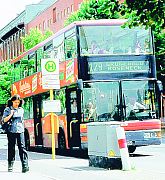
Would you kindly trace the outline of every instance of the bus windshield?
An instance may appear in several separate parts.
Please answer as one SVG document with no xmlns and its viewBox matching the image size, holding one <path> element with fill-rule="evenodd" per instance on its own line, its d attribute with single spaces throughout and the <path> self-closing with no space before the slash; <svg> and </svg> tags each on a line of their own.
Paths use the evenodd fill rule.
<svg viewBox="0 0 165 180">
<path fill-rule="evenodd" d="M 113 114 L 116 109 L 116 105 L 120 102 L 118 102 L 119 90 L 119 82 L 91 82 L 89 83 L 84 83 L 83 96 L 83 101 L 84 117 L 84 121 L 97 121 L 98 118 L 98 116 L 100 120 L 101 118 L 105 120 L 105 121 L 111 118 L 113 121 L 113 119 L 110 114 Z"/>
<path fill-rule="evenodd" d="M 120 26 L 81 26 L 80 28 L 79 26 L 80 44 L 80 55 L 83 56 L 101 55 L 105 54 L 106 55 L 110 54 L 119 55 L 134 54 L 138 55 L 143 54 L 152 54 L 153 52 L 151 33 L 150 29 L 146 30 L 138 27 L 139 28 L 128 29 L 130 28 L 123 28 Z"/>
<path fill-rule="evenodd" d="M 158 104 L 159 103 L 155 100 L 157 99 L 155 95 L 156 95 L 155 90 L 155 83 L 151 81 L 123 81 L 122 86 L 123 97 L 124 107 L 124 112 L 126 120 L 140 120 L 147 119 L 156 118 L 158 114 L 158 112 L 156 112 Z"/>
<path fill-rule="evenodd" d="M 155 91 L 154 82 L 146 81 L 142 81 L 124 81 L 102 82 L 88 82 L 84 83 L 83 94 L 83 103 L 84 117 L 84 121 L 116 121 L 127 120 L 139 120 L 156 118 L 157 114 L 156 109 L 157 104 L 155 95 Z"/>
</svg>

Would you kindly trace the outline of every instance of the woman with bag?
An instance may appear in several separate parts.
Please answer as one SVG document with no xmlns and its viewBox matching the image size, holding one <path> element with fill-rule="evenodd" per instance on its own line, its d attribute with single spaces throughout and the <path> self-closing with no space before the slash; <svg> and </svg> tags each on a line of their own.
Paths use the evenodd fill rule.
<svg viewBox="0 0 165 180">
<path fill-rule="evenodd" d="M 23 100 L 21 99 L 19 95 L 14 95 L 8 102 L 7 106 L 4 111 L 2 119 L 3 123 L 10 121 L 11 126 L 10 124 L 8 131 L 7 129 L 8 147 L 8 172 L 12 172 L 13 170 L 13 166 L 15 159 L 15 151 L 16 139 L 18 146 L 20 159 L 22 163 L 22 173 L 27 173 L 25 172 L 29 171 L 28 162 L 28 156 L 27 152 L 25 148 L 24 129 L 24 119 L 23 121 L 24 110 L 22 107 Z"/>
</svg>

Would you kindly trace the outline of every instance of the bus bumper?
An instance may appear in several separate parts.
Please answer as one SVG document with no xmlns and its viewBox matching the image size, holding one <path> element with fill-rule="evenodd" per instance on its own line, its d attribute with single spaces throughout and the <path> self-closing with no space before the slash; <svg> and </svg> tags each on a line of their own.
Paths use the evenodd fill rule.
<svg viewBox="0 0 165 180">
<path fill-rule="evenodd" d="M 161 131 L 159 130 L 154 130 L 156 131 L 150 130 L 144 130 L 140 131 L 126 131 L 126 135 L 127 145 L 131 146 L 131 145 L 135 146 L 139 146 L 154 145 L 160 145 L 161 143 Z"/>
</svg>

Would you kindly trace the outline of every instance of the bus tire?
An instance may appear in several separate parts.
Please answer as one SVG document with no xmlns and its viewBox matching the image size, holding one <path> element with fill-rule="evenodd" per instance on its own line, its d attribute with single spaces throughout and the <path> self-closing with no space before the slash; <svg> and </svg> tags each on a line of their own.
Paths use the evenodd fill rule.
<svg viewBox="0 0 165 180">
<path fill-rule="evenodd" d="M 136 148 L 136 146 L 128 146 L 128 152 L 131 153 L 135 152 Z"/>
<path fill-rule="evenodd" d="M 60 128 L 59 130 L 58 139 L 58 149 L 61 150 L 65 150 L 66 148 L 66 143 L 64 131 Z"/>
<path fill-rule="evenodd" d="M 30 150 L 30 140 L 28 131 L 25 129 L 24 135 L 25 137 L 25 146 L 26 150 Z"/>
</svg>

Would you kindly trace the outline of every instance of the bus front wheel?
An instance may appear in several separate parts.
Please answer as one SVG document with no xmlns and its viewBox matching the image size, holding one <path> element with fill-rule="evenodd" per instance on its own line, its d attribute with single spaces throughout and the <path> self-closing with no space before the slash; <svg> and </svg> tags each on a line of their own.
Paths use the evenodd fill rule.
<svg viewBox="0 0 165 180">
<path fill-rule="evenodd" d="M 136 149 L 136 146 L 128 146 L 128 151 L 129 153 L 133 153 Z"/>
</svg>

